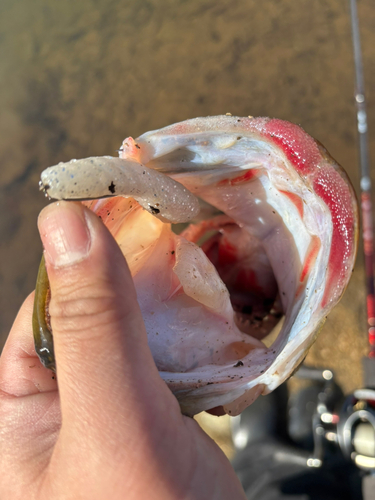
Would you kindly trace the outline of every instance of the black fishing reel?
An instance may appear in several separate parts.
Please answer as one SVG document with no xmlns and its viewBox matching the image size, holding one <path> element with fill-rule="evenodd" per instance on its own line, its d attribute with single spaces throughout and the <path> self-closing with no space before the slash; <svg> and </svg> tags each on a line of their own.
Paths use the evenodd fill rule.
<svg viewBox="0 0 375 500">
<path fill-rule="evenodd" d="M 318 382 L 320 387 L 317 394 L 315 408 L 311 418 L 314 445 L 312 454 L 307 461 L 308 467 L 322 467 L 328 442 L 338 446 L 346 459 L 353 461 L 356 466 L 365 471 L 375 472 L 375 390 L 366 388 L 356 390 L 344 399 L 342 391 L 335 380 L 334 373 L 330 370 L 303 366 L 297 373 L 298 378 Z M 293 415 L 290 415 L 289 431 L 292 437 L 296 434 L 293 429 Z"/>
<path fill-rule="evenodd" d="M 360 389 L 355 391 L 352 395 L 348 396 L 339 415 L 339 421 L 337 425 L 337 439 L 344 456 L 352 460 L 359 468 L 370 471 L 375 471 L 375 390 L 371 389 Z"/>
<path fill-rule="evenodd" d="M 232 434 L 236 453 L 232 462 L 249 499 L 263 500 L 284 498 L 285 494 L 301 496 L 301 498 L 366 500 L 375 498 L 375 389 L 359 389 L 345 398 L 332 370 L 303 365 L 294 376 L 299 379 L 298 390 L 289 391 L 286 383 L 267 396 L 259 398 L 239 416 L 232 419 Z M 262 490 L 256 488 L 262 482 Z"/>
</svg>

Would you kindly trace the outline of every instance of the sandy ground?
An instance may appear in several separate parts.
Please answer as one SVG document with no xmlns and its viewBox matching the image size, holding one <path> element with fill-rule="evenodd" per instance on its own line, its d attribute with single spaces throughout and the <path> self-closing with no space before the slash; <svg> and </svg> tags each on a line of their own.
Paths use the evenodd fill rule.
<svg viewBox="0 0 375 500">
<path fill-rule="evenodd" d="M 348 172 L 356 189 L 358 185 L 355 111 L 353 101 L 353 65 L 348 3 L 341 0 L 270 0 L 241 2 L 236 0 L 127 0 L 89 0 L 56 2 L 52 0 L 19 1 L 1 0 L 0 7 L 0 322 L 1 345 L 4 341 L 17 310 L 25 296 L 33 290 L 41 249 L 36 229 L 37 214 L 47 202 L 38 191 L 39 176 L 42 169 L 59 161 L 91 155 L 115 154 L 123 138 L 196 116 L 223 114 L 276 116 L 300 124 L 312 135 L 321 141 Z M 346 392 L 361 385 L 360 359 L 366 353 L 365 298 L 361 250 L 351 284 L 341 303 L 331 314 L 318 340 L 309 353 L 308 362 L 333 368 Z M 369 112 L 370 154 L 375 157 L 375 115 L 374 109 L 375 67 L 373 32 L 375 13 L 371 0 L 359 0 L 359 8 Z"/>
</svg>

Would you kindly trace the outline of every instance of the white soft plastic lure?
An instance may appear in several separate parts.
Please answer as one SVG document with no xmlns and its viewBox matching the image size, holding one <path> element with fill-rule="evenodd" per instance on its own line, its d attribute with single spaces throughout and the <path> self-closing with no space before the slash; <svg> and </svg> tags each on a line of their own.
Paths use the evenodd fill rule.
<svg viewBox="0 0 375 500">
<path fill-rule="evenodd" d="M 53 199 L 100 199 L 86 203 L 106 224 L 116 239 L 130 266 L 147 331 L 150 347 L 160 374 L 178 399 L 184 413 L 191 415 L 220 406 L 229 414 L 236 415 L 255 400 L 258 395 L 270 392 L 290 376 L 304 358 L 330 310 L 339 300 L 349 280 L 356 255 L 357 207 L 354 192 L 345 174 L 323 147 L 297 126 L 277 119 L 220 116 L 188 120 L 123 142 L 119 158 L 104 157 L 75 160 L 46 169 L 41 175 L 41 188 Z M 274 342 L 262 342 L 282 317 L 281 331 Z M 172 232 L 170 223 L 190 222 L 194 219 L 195 224 L 191 224 L 179 235 Z M 208 220 L 197 219 L 200 199 L 205 202 L 202 211 L 211 215 Z"/>
</svg>

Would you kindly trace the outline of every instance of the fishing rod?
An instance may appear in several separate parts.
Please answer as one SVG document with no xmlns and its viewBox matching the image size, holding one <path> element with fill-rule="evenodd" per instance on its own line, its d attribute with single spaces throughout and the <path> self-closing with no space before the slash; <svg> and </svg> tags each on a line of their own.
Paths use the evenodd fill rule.
<svg viewBox="0 0 375 500">
<path fill-rule="evenodd" d="M 355 89 L 354 96 L 357 114 L 357 123 L 360 175 L 360 207 L 362 223 L 362 233 L 365 263 L 367 310 L 367 326 L 369 345 L 368 355 L 363 359 L 363 376 L 364 388 L 355 390 L 352 394 L 347 397 L 340 411 L 331 410 L 339 401 L 332 400 L 329 405 L 318 405 L 313 421 L 314 449 L 311 459 L 312 466 L 322 466 L 324 454 L 324 439 L 332 440 L 337 443 L 346 458 L 353 461 L 358 467 L 371 473 L 365 481 L 374 480 L 370 489 L 375 489 L 375 334 L 374 254 L 374 234 L 372 212 L 372 190 L 370 170 L 367 117 L 359 23 L 356 0 L 349 0 L 354 58 L 355 78 Z M 322 382 L 321 397 L 326 393 L 334 393 L 335 384 L 333 371 L 310 368 L 314 373 L 314 377 L 308 373 L 301 372 L 300 377 L 305 378 L 320 378 Z M 331 373 L 329 377 L 324 376 L 327 372 Z"/>
<path fill-rule="evenodd" d="M 370 171 L 367 117 L 363 70 L 362 56 L 357 6 L 356 0 L 350 0 L 351 22 L 354 59 L 355 77 L 355 91 L 354 95 L 357 114 L 357 125 L 359 150 L 361 202 L 362 232 L 365 261 L 367 303 L 367 313 L 368 335 L 369 343 L 370 347 L 368 356 L 371 358 L 375 357 L 375 305 L 374 282 L 374 255 L 373 232 L 372 205 L 372 189 Z"/>
<path fill-rule="evenodd" d="M 360 172 L 360 207 L 362 223 L 362 234 L 365 263 L 367 310 L 367 326 L 369 346 L 369 353 L 363 360 L 363 376 L 364 388 L 356 390 L 348 396 L 340 412 L 337 416 L 336 440 L 345 456 L 353 461 L 359 467 L 372 473 L 367 477 L 375 479 L 375 340 L 375 304 L 374 281 L 374 235 L 372 211 L 372 190 L 370 170 L 367 117 L 359 23 L 356 0 L 349 0 L 354 59 L 355 79 L 355 89 L 354 96 L 357 115 L 357 126 Z M 324 425 L 320 418 L 319 425 Z M 319 440 L 316 435 L 315 440 Z M 375 482 L 371 487 L 375 487 Z"/>
</svg>

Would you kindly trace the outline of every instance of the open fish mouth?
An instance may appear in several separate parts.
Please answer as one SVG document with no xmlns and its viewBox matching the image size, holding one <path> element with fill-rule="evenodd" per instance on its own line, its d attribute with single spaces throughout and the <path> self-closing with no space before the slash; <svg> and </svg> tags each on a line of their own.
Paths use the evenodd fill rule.
<svg viewBox="0 0 375 500">
<path fill-rule="evenodd" d="M 317 335 L 328 313 L 340 298 L 349 280 L 355 260 L 357 235 L 357 205 L 353 189 L 344 172 L 323 147 L 297 126 L 277 119 L 220 116 L 188 120 L 123 142 L 119 158 L 97 157 L 71 161 L 48 168 L 42 173 L 40 185 L 47 195 L 54 199 L 95 200 L 85 202 L 108 226 L 127 259 L 134 281 L 148 335 L 149 345 L 160 373 L 179 401 L 183 412 L 190 415 L 219 406 L 232 415 L 238 414 L 260 394 L 270 392 L 287 379 L 300 364 Z M 48 281 L 43 265 L 38 280 L 34 316 L 34 338 L 37 352 L 45 365 L 54 369 L 53 342 L 48 316 Z M 172 232 L 171 224 L 190 222 L 180 235 Z M 276 339 L 269 340 L 276 327 L 280 330 Z"/>
</svg>

